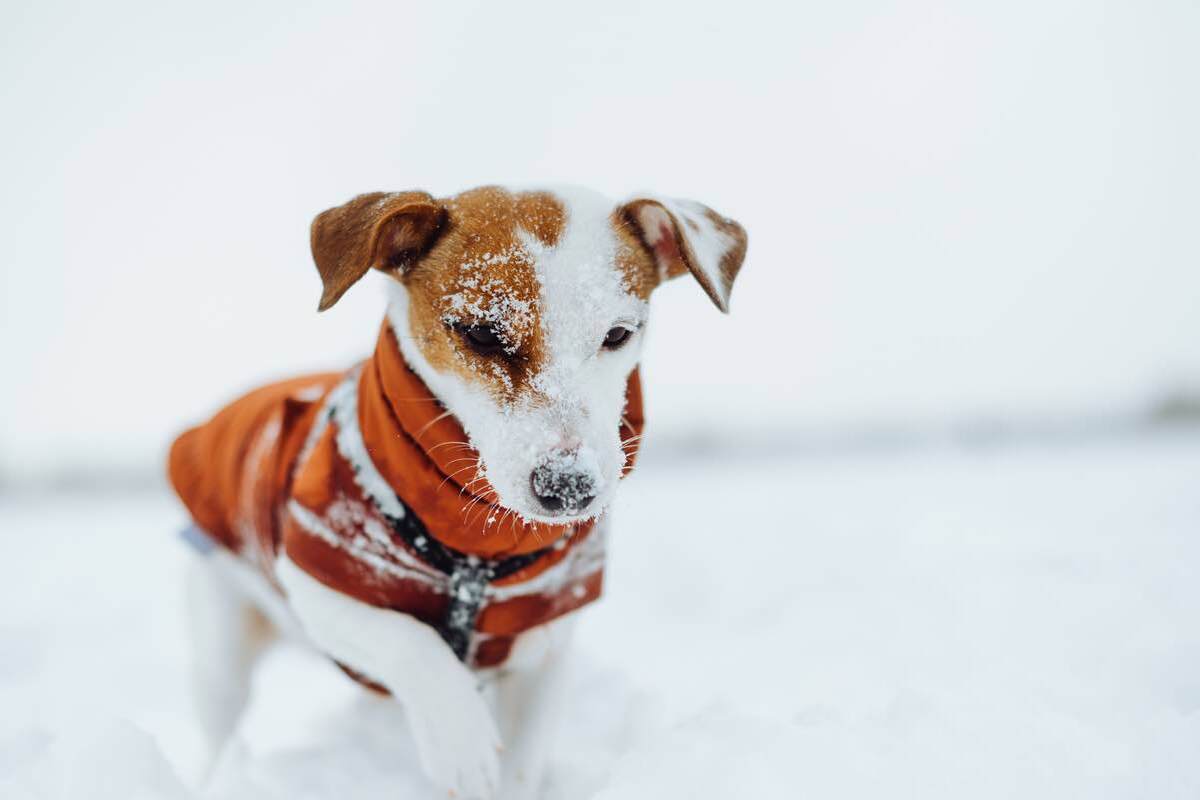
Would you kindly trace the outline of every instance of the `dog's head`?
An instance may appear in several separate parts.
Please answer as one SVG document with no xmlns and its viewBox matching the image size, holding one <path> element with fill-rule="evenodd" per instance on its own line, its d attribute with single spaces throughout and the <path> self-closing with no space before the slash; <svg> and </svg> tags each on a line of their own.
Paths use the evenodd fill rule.
<svg viewBox="0 0 1200 800">
<path fill-rule="evenodd" d="M 327 309 L 372 267 L 395 278 L 388 315 L 407 362 L 460 421 L 479 457 L 479 468 L 503 505 L 529 520 L 563 523 L 598 514 L 607 506 L 626 461 L 619 432 L 628 377 L 638 363 L 652 289 L 669 278 L 690 273 L 723 312 L 746 251 L 746 234 L 738 224 L 695 202 L 643 197 L 619 204 L 582 190 L 514 192 L 486 186 L 441 201 L 421 192 L 366 194 L 318 216 L 312 226 L 312 250 L 325 288 L 319 308 Z"/>
</svg>

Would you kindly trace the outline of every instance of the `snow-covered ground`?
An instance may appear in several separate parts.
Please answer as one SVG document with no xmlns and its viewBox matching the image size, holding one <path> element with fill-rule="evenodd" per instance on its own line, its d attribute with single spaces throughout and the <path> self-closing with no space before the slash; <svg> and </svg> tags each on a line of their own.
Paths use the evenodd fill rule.
<svg viewBox="0 0 1200 800">
<path fill-rule="evenodd" d="M 971 451 L 948 449 L 808 458 L 687 462 L 650 451 L 620 500 L 606 599 L 583 615 L 573 665 L 573 692 L 546 789 L 547 798 L 908 797 L 931 798 L 1197 797 L 1200 784 L 1200 437 L 1173 436 L 1043 448 L 1031 445 Z M 78 494 L 0 498 L 0 798 L 404 798 L 432 796 L 417 775 L 412 745 L 393 705 L 367 696 L 323 660 L 283 645 L 259 671 L 253 707 L 214 787 L 199 796 L 189 788 L 199 746 L 186 691 L 179 579 L 187 554 L 173 534 L 183 517 L 169 496 L 163 492 L 115 497 Z"/>
</svg>

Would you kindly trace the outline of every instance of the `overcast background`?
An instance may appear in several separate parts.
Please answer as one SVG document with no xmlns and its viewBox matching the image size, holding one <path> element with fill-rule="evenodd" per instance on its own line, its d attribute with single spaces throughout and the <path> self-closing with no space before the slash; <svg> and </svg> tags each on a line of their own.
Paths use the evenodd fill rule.
<svg viewBox="0 0 1200 800">
<path fill-rule="evenodd" d="M 750 252 L 726 319 L 687 281 L 662 289 L 645 361 L 652 428 L 664 440 L 719 431 L 734 438 L 994 420 L 1067 420 L 1133 414 L 1200 382 L 1200 116 L 1196 3 L 1148 3 L 606 3 L 601 6 L 489 3 L 236 3 L 4 4 L 0 34 L 0 222 L 4 252 L 0 296 L 0 474 L 17 481 L 97 471 L 154 474 L 172 434 L 254 383 L 300 370 L 342 367 L 368 352 L 384 305 L 377 278 L 363 283 L 329 314 L 315 314 L 319 283 L 308 252 L 307 224 L 316 213 L 361 191 L 422 188 L 441 195 L 486 182 L 585 184 L 619 197 L 643 189 L 700 200 L 741 221 L 750 232 Z"/>
</svg>

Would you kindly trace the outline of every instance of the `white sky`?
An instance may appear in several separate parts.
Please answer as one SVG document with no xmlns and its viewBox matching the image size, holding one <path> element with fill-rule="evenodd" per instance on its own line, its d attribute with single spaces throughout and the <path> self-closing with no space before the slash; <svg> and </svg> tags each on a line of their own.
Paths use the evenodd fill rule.
<svg viewBox="0 0 1200 800">
<path fill-rule="evenodd" d="M 846 3 L 608 3 L 590 8 L 559 3 L 378 4 L 116 3 L 80 8 L 46 2 L 0 10 L 0 231 L 5 247 L 0 288 L 0 466 L 21 471 L 76 458 L 139 462 L 158 456 L 173 431 L 254 382 L 299 370 L 343 366 L 368 351 L 382 315 L 382 292 L 368 281 L 325 316 L 314 314 L 319 289 L 307 249 L 312 215 L 363 190 L 424 188 L 442 194 L 485 182 L 585 184 L 621 196 L 641 188 L 701 200 L 744 223 L 752 246 L 727 319 L 683 280 L 660 292 L 646 369 L 652 423 L 660 430 L 723 424 L 811 427 L 883 419 L 934 419 L 985 413 L 1073 413 L 1131 406 L 1168 384 L 1200 380 L 1200 5 L 1188 2 Z"/>
</svg>

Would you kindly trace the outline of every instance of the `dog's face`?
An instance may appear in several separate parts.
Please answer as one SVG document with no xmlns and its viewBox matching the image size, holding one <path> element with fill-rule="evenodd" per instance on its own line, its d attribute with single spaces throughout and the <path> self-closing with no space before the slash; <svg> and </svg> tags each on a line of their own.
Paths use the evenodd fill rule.
<svg viewBox="0 0 1200 800">
<path fill-rule="evenodd" d="M 642 197 L 620 205 L 586 191 L 516 192 L 485 186 L 442 201 L 417 192 L 363 195 L 318 217 L 313 226 L 313 252 L 325 286 L 321 309 L 328 307 L 372 266 L 396 278 L 388 315 L 406 360 L 462 424 L 480 461 L 467 464 L 495 490 L 501 504 L 529 520 L 562 523 L 600 514 L 610 501 L 625 464 L 626 450 L 619 434 L 628 378 L 638 362 L 653 288 L 668 278 L 687 273 L 694 275 L 722 311 L 745 252 L 747 238 L 739 225 L 696 203 Z"/>
</svg>

